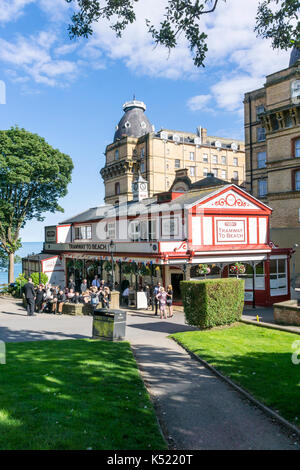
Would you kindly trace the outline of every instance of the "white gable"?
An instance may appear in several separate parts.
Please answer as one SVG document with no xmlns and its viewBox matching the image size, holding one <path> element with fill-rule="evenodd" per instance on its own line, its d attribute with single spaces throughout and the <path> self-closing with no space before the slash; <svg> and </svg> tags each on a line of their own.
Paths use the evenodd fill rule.
<svg viewBox="0 0 300 470">
<path fill-rule="evenodd" d="M 203 208 L 210 208 L 223 209 L 221 208 L 230 209 L 245 209 L 254 210 L 261 209 L 259 206 L 251 202 L 232 189 L 231 189 L 226 192 L 211 199 L 207 202 L 200 205 Z"/>
</svg>

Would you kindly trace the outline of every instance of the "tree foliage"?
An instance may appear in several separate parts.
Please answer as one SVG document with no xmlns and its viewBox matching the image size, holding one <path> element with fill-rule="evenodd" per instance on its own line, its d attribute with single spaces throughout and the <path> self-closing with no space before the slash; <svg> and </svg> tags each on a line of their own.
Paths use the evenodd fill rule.
<svg viewBox="0 0 300 470">
<path fill-rule="evenodd" d="M 277 48 L 286 50 L 292 46 L 300 47 L 300 23 L 298 19 L 300 7 L 300 0 L 264 0 L 259 4 L 258 13 L 256 19 L 256 25 L 255 30 L 259 36 L 272 39 L 272 45 L 275 50 Z"/>
<path fill-rule="evenodd" d="M 67 194 L 67 186 L 71 180 L 71 175 L 73 164 L 70 157 L 51 147 L 41 136 L 13 126 L 10 130 L 0 131 L 0 250 L 8 255 L 13 254 L 21 245 L 19 237 L 20 230 L 29 220 L 36 219 L 40 221 L 44 220 L 43 213 L 48 211 L 52 212 L 64 210 L 58 205 L 58 199 Z"/>
<path fill-rule="evenodd" d="M 203 66 L 207 51 L 207 35 L 201 27 L 201 19 L 203 15 L 212 14 L 221 3 L 231 0 L 168 0 L 164 10 L 163 18 L 158 28 L 146 19 L 146 24 L 155 44 L 165 46 L 169 51 L 177 46 L 179 37 L 182 33 L 187 39 L 194 63 L 197 67 Z M 78 8 L 72 17 L 72 22 L 69 26 L 69 34 L 71 38 L 82 37 L 87 38 L 93 34 L 93 24 L 102 20 L 108 20 L 117 37 L 121 37 L 123 32 L 128 25 L 136 21 L 135 6 L 139 0 L 65 0 L 68 4 L 76 1 Z M 255 30 L 259 36 L 272 39 L 272 47 L 286 49 L 294 45 L 299 45 L 299 24 L 298 20 L 299 0 L 264 0 L 259 3 L 257 14 Z"/>
</svg>

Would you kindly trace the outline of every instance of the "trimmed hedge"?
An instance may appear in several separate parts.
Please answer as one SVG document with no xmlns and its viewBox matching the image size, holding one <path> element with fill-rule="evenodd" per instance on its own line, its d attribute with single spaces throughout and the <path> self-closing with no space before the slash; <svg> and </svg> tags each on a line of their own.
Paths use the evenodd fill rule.
<svg viewBox="0 0 300 470">
<path fill-rule="evenodd" d="M 201 328 L 210 328 L 215 326 L 231 324 L 241 319 L 244 303 L 244 280 L 237 278 L 224 278 L 222 279 L 208 279 L 197 281 L 181 281 L 181 290 L 186 320 L 187 324 Z"/>
</svg>

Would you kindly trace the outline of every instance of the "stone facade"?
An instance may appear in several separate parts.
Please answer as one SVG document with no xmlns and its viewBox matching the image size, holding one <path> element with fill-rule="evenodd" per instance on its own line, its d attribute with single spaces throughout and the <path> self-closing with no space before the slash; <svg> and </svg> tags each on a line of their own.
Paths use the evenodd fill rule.
<svg viewBox="0 0 300 470">
<path fill-rule="evenodd" d="M 162 129 L 158 132 L 150 132 L 139 137 L 125 135 L 107 146 L 105 154 L 106 158 L 105 166 L 101 171 L 105 186 L 105 203 L 114 204 L 122 200 L 132 200 L 132 183 L 139 171 L 148 182 L 149 196 L 169 190 L 175 177 L 176 169 L 188 169 L 188 175 L 192 183 L 206 177 L 208 173 L 214 173 L 217 177 L 229 182 L 233 182 L 239 185 L 243 185 L 245 180 L 245 157 L 243 141 L 212 136 L 208 136 L 205 128 L 199 128 L 196 133 L 190 133 L 166 129 Z"/>
<path fill-rule="evenodd" d="M 297 326 L 300 325 L 300 307 L 297 306 L 297 301 L 291 300 L 275 304 L 274 305 L 274 317 L 275 323 L 286 325 L 293 325 Z"/>
<path fill-rule="evenodd" d="M 291 247 L 296 243 L 300 242 L 299 231 L 300 187 L 297 181 L 300 176 L 300 63 L 299 60 L 287 68 L 267 76 L 264 87 L 245 94 L 244 106 L 245 122 L 246 179 L 246 189 L 256 197 L 262 200 L 273 209 L 270 225 L 271 229 L 271 239 L 281 247 Z M 300 274 L 300 256 L 296 252 L 296 274 Z"/>
</svg>

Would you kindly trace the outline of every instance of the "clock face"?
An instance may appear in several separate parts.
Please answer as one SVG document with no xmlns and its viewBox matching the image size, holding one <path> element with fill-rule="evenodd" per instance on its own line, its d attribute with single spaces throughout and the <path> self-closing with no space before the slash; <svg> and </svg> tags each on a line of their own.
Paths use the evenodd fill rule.
<svg viewBox="0 0 300 470">
<path fill-rule="evenodd" d="M 140 187 L 142 191 L 143 189 L 143 191 L 146 190 L 146 184 L 145 183 L 141 183 Z"/>
</svg>

